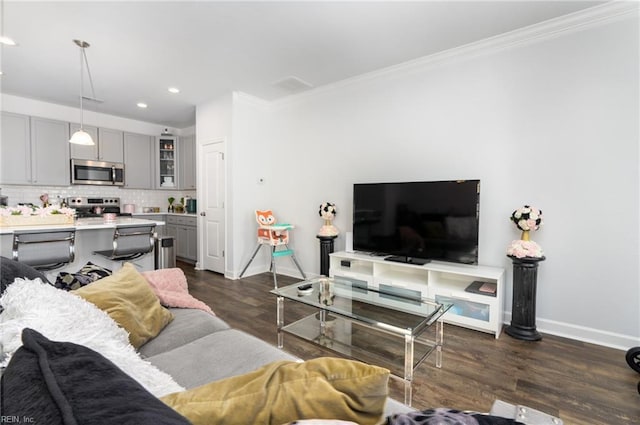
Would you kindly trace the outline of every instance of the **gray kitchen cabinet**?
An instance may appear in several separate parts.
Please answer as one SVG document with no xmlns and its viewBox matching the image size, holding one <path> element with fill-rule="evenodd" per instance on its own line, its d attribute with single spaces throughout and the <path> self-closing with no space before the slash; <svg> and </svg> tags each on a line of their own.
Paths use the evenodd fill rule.
<svg viewBox="0 0 640 425">
<path fill-rule="evenodd" d="M 30 116 L 6 112 L 1 112 L 2 123 L 1 128 L 0 151 L 0 183 L 5 184 L 31 184 Z"/>
<path fill-rule="evenodd" d="M 69 127 L 67 122 L 60 121 L 36 117 L 31 117 L 30 121 L 31 127 L 31 184 L 38 185 L 61 185 L 68 186 L 70 183 L 70 161 L 68 145 L 69 137 Z"/>
<path fill-rule="evenodd" d="M 2 112 L 2 136 L 0 181 L 4 184 L 54 185 L 70 185 L 70 167 L 68 143 L 69 137 L 69 128 L 66 122 L 5 112 Z"/>
<path fill-rule="evenodd" d="M 195 263 L 197 259 L 197 218 L 193 216 L 167 215 L 166 226 L 167 236 L 173 236 L 175 239 L 176 256 L 180 259 Z"/>
<path fill-rule="evenodd" d="M 192 226 L 185 226 L 183 231 L 186 236 L 185 253 L 185 258 L 189 259 L 193 261 L 197 261 L 197 226 L 196 225 Z"/>
<path fill-rule="evenodd" d="M 123 139 L 123 132 L 119 130 L 108 129 L 104 128 L 98 128 L 99 152 L 98 159 L 101 161 L 117 162 L 121 163 L 124 162 L 123 158 L 124 154 Z"/>
<path fill-rule="evenodd" d="M 174 249 L 177 257 L 178 255 L 178 226 L 175 224 L 170 224 L 168 218 L 167 218 L 165 226 L 165 236 L 169 236 L 173 237 L 174 241 Z"/>
<path fill-rule="evenodd" d="M 191 136 L 180 137 L 178 146 L 180 152 L 179 153 L 179 168 L 180 176 L 179 180 L 181 189 L 196 189 L 196 146 L 195 135 L 189 135 Z"/>
<path fill-rule="evenodd" d="M 177 226 L 176 249 L 176 256 L 182 258 L 187 258 L 187 237 L 186 230 L 184 226 Z"/>
<path fill-rule="evenodd" d="M 155 170 L 154 165 L 155 161 L 154 146 L 154 137 L 140 134 L 130 133 L 124 133 L 124 153 L 125 175 L 125 188 L 150 189 L 154 188 L 154 180 Z"/>
<path fill-rule="evenodd" d="M 84 131 L 90 134 L 96 144 L 89 146 L 70 144 L 70 151 L 71 158 L 78 159 L 105 161 L 122 163 L 124 154 L 123 139 L 123 132 L 119 130 L 93 127 L 94 126 L 83 126 Z M 79 124 L 70 123 L 70 135 L 79 129 Z"/>
<path fill-rule="evenodd" d="M 175 189 L 179 187 L 178 176 L 177 172 L 178 166 L 178 162 L 177 162 L 179 154 L 177 147 L 177 137 L 173 136 L 161 136 L 156 138 L 156 147 L 155 151 L 157 168 L 156 171 L 155 187 L 159 189 Z"/>
</svg>

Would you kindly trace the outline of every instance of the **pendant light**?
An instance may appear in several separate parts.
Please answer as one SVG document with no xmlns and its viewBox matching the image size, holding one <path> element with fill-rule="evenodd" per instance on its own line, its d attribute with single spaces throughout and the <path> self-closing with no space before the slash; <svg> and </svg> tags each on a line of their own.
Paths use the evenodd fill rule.
<svg viewBox="0 0 640 425">
<path fill-rule="evenodd" d="M 83 73 L 84 63 L 87 61 L 85 51 L 90 45 L 86 42 L 81 40 L 73 40 L 74 43 L 80 47 L 80 114 L 80 129 L 74 133 L 69 141 L 69 143 L 81 145 L 95 145 L 95 143 L 89 134 L 83 130 L 83 91 L 84 71 Z M 89 73 L 88 64 L 87 64 L 87 70 Z"/>
</svg>

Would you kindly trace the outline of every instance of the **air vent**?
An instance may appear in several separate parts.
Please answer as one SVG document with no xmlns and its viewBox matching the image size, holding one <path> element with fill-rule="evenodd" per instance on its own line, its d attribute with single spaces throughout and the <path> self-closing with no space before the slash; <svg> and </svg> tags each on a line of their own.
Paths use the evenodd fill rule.
<svg viewBox="0 0 640 425">
<path fill-rule="evenodd" d="M 289 76 L 273 83 L 273 85 L 280 88 L 290 92 L 295 93 L 310 89 L 313 85 L 297 77 L 293 76 Z"/>
</svg>

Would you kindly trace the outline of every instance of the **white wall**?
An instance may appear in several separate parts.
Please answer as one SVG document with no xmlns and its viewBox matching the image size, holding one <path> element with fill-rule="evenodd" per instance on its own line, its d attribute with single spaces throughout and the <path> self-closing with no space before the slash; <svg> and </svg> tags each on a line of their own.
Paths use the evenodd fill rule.
<svg viewBox="0 0 640 425">
<path fill-rule="evenodd" d="M 196 122 L 195 126 L 196 138 L 196 161 L 200 161 L 202 145 L 222 141 L 227 145 L 232 137 L 232 118 L 233 96 L 229 94 L 212 100 L 196 106 Z M 226 253 L 232 251 L 234 244 L 234 239 L 229 236 L 234 225 L 233 214 L 233 194 L 232 190 L 227 190 L 225 196 L 225 215 L 227 241 L 225 249 Z M 197 192 L 196 196 L 199 200 L 199 204 L 202 208 L 205 197 L 203 192 L 204 184 L 204 173 L 198 172 Z M 202 231 L 198 237 L 198 264 L 203 265 L 203 256 L 206 248 L 206 241 L 201 237 Z M 230 186 L 232 182 L 230 173 L 233 169 L 232 161 L 228 160 L 231 155 L 227 155 L 225 162 L 225 181 Z M 229 256 L 225 257 L 225 270 L 229 269 Z M 199 163 L 196 170 L 203 170 L 205 165 Z M 203 220 L 200 218 L 199 227 L 203 230 Z"/>
<path fill-rule="evenodd" d="M 225 139 L 231 137 L 232 125 L 232 108 L 233 96 L 230 94 L 196 106 L 196 121 L 195 130 L 197 143 L 202 144 L 210 140 Z"/>
<path fill-rule="evenodd" d="M 344 249 L 344 232 L 351 229 L 352 184 L 358 182 L 466 179 L 481 178 L 480 264 L 507 268 L 507 322 L 511 311 L 511 263 L 505 255 L 506 246 L 520 235 L 508 218 L 514 209 L 528 202 L 543 209 L 547 224 L 532 237 L 544 247 L 548 259 L 540 265 L 537 303 L 538 328 L 543 331 L 625 348 L 640 344 L 639 197 L 638 16 L 581 26 L 528 42 L 443 61 L 408 66 L 324 88 L 276 103 L 258 119 L 254 111 L 234 108 L 234 131 L 241 126 L 248 132 L 234 149 L 233 216 L 243 224 L 233 234 L 237 245 L 233 251 L 244 258 L 231 264 L 233 275 L 250 253 L 255 228 L 249 225 L 254 209 L 264 207 L 265 199 L 281 220 L 297 224 L 293 243 L 305 271 L 319 272 L 319 248 L 315 235 L 322 223 L 316 211 L 321 201 L 334 201 L 340 209 L 335 223 L 343 232 L 336 244 L 338 249 Z M 256 188 L 256 177 L 267 176 L 264 186 Z M 296 276 L 295 267 L 287 265 L 286 271 Z M 274 134 L 267 141 L 261 134 Z"/>
<path fill-rule="evenodd" d="M 232 231 L 228 239 L 236 244 L 229 250 L 230 256 L 227 260 L 233 276 L 238 276 L 256 245 L 256 231 L 257 225 L 254 212 L 257 209 L 269 209 L 275 199 L 290 195 L 280 191 L 273 176 L 274 172 L 278 167 L 278 162 L 271 162 L 273 146 L 269 102 L 241 93 L 235 93 L 233 108 L 233 135 L 229 158 L 233 165 L 230 190 L 233 194 L 233 207 L 235 212 Z M 264 266 L 270 258 L 265 248 L 247 270 L 247 275 L 264 271 Z"/>
</svg>

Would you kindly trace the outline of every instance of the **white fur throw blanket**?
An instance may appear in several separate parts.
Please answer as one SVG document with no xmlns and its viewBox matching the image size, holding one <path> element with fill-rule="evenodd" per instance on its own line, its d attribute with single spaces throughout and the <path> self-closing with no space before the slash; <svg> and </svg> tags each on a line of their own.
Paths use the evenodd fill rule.
<svg viewBox="0 0 640 425">
<path fill-rule="evenodd" d="M 65 341 L 85 346 L 103 355 L 157 397 L 184 390 L 171 376 L 161 371 L 147 361 L 142 359 L 129 342 L 127 332 L 121 328 L 104 312 L 91 303 L 69 292 L 60 290 L 39 280 L 27 280 L 18 278 L 8 287 L 0 299 L 0 305 L 5 309 L 0 315 L 0 367 L 6 367 L 11 355 L 22 345 L 21 336 L 23 328 L 34 329 L 53 341 Z"/>
</svg>

